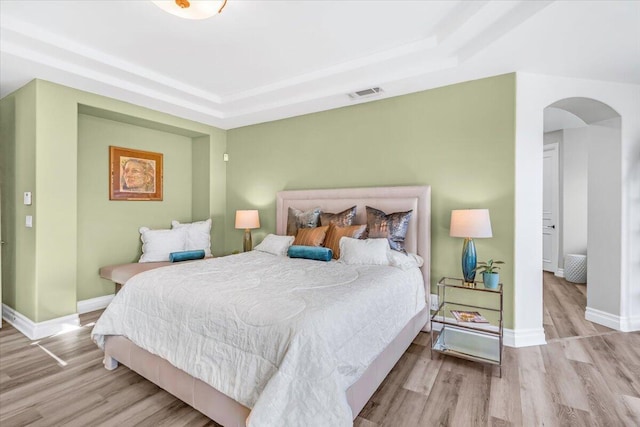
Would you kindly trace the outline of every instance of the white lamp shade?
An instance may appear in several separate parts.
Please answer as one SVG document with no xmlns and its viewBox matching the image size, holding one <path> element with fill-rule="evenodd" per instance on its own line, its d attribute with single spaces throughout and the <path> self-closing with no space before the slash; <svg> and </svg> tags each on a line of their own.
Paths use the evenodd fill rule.
<svg viewBox="0 0 640 427">
<path fill-rule="evenodd" d="M 489 209 L 468 209 L 466 210 L 452 210 L 451 217 L 450 236 L 454 237 L 473 238 L 488 238 L 492 237 L 492 231 L 489 212 Z"/>
<path fill-rule="evenodd" d="M 258 210 L 237 210 L 235 220 L 235 229 L 252 229 L 259 228 L 260 226 Z"/>
<path fill-rule="evenodd" d="M 161 0 L 157 1 L 153 1 L 154 4 L 165 11 L 179 17 L 186 19 L 192 19 L 196 20 L 208 18 L 220 13 L 226 2 L 225 0 L 193 0 L 189 1 L 189 6 L 185 8 L 180 7 L 174 0 Z"/>
</svg>

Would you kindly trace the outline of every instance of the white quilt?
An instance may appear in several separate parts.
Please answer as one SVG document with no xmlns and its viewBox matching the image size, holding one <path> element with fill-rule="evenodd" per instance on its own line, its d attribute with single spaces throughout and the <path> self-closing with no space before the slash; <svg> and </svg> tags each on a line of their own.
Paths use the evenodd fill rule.
<svg viewBox="0 0 640 427">
<path fill-rule="evenodd" d="M 134 276 L 115 297 L 91 331 L 93 340 L 103 349 L 106 335 L 124 335 L 137 345 L 167 360 L 172 364 L 252 409 L 248 426 L 352 426 L 352 416 L 345 392 L 362 374 L 367 367 L 413 316 L 426 305 L 421 273 L 417 268 L 408 271 L 386 266 L 358 266 L 279 257 L 256 251 L 237 255 L 155 269 Z"/>
</svg>

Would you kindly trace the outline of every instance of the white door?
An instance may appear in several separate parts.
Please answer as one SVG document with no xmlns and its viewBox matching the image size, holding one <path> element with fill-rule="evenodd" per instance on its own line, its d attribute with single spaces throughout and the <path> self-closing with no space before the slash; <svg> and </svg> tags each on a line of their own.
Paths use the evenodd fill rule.
<svg viewBox="0 0 640 427">
<path fill-rule="evenodd" d="M 559 198 L 558 200 L 559 188 L 558 151 L 558 143 L 544 145 L 543 170 L 543 231 L 543 270 L 556 273 L 558 266 L 558 212 Z"/>
</svg>

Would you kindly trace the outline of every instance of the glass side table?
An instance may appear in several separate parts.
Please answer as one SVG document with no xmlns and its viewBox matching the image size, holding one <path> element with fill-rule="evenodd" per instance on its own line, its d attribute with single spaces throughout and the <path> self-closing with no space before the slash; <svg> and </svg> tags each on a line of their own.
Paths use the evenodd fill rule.
<svg viewBox="0 0 640 427">
<path fill-rule="evenodd" d="M 444 277 L 437 283 L 439 307 L 431 316 L 431 357 L 434 352 L 474 361 L 498 366 L 500 375 L 502 376 L 503 330 L 503 287 L 501 282 L 496 289 L 486 288 L 483 282 L 465 283 L 463 279 Z M 464 301 L 463 293 L 477 293 L 477 295 L 464 295 L 483 302 L 472 304 Z"/>
</svg>

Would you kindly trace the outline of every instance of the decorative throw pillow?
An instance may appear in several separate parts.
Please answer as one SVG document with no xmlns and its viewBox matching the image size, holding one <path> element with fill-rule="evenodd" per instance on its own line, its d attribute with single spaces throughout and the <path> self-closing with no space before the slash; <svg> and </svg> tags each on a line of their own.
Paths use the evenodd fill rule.
<svg viewBox="0 0 640 427">
<path fill-rule="evenodd" d="M 389 251 L 388 255 L 389 257 L 390 265 L 397 267 L 403 270 L 407 270 L 415 268 L 420 268 L 424 263 L 423 258 L 416 254 L 412 253 L 408 253 L 404 254 L 397 251 Z"/>
<path fill-rule="evenodd" d="M 401 252 L 406 253 L 404 243 L 410 220 L 412 214 L 412 210 L 405 212 L 398 212 L 387 214 L 380 210 L 366 206 L 367 216 L 367 226 L 368 238 L 380 238 L 384 237 L 388 238 L 391 249 Z"/>
<path fill-rule="evenodd" d="M 320 217 L 320 226 L 327 226 L 333 224 L 338 225 L 336 226 L 344 227 L 352 225 L 354 219 L 356 215 L 356 205 L 350 208 L 338 213 L 321 212 Z"/>
<path fill-rule="evenodd" d="M 324 227 L 308 228 L 300 228 L 297 233 L 294 241 L 292 245 L 305 246 L 322 246 L 325 239 L 326 233 L 329 227 L 325 225 Z"/>
<path fill-rule="evenodd" d="M 308 246 L 300 246 L 292 245 L 288 251 L 288 256 L 291 258 L 302 258 L 312 260 L 323 261 L 327 262 L 331 260 L 333 256 L 332 250 L 328 248 L 315 246 L 314 247 Z"/>
<path fill-rule="evenodd" d="M 320 206 L 307 211 L 303 211 L 289 207 L 288 212 L 287 231 L 287 235 L 296 236 L 298 229 L 309 228 L 313 228 L 318 226 L 319 217 L 321 210 Z"/>
<path fill-rule="evenodd" d="M 172 229 L 184 228 L 187 233 L 185 250 L 199 250 L 201 249 L 205 251 L 205 257 L 211 257 L 211 234 L 210 236 L 212 221 L 211 219 L 206 219 L 208 220 L 189 223 L 181 223 L 175 220 L 172 220 Z"/>
<path fill-rule="evenodd" d="M 174 252 L 170 253 L 169 260 L 172 263 L 185 261 L 203 259 L 205 256 L 205 251 L 201 249 L 199 250 L 187 250 L 178 252 Z"/>
<path fill-rule="evenodd" d="M 254 249 L 255 250 L 268 253 L 279 256 L 285 256 L 289 248 L 292 244 L 294 240 L 294 236 L 280 236 L 272 234 L 268 234 Z"/>
<path fill-rule="evenodd" d="M 340 257 L 339 261 L 346 264 L 361 265 L 390 265 L 388 254 L 390 251 L 389 242 L 387 238 L 369 239 L 363 240 L 344 237 L 340 239 Z"/>
<path fill-rule="evenodd" d="M 144 227 L 140 227 L 139 231 L 141 235 L 142 245 L 142 254 L 139 263 L 150 262 L 170 261 L 170 253 L 185 251 L 187 230 L 182 228 L 167 230 L 169 229 L 154 230 Z"/>
<path fill-rule="evenodd" d="M 363 236 L 366 230 L 366 225 L 356 225 L 343 227 L 331 224 L 327 232 L 324 242 L 324 246 L 331 249 L 333 252 L 333 259 L 340 259 L 340 248 L 339 244 L 342 237 L 348 237 L 358 239 Z"/>
</svg>

